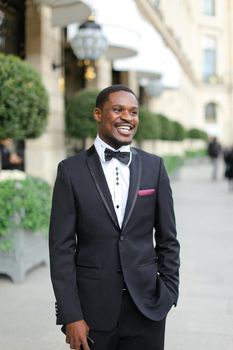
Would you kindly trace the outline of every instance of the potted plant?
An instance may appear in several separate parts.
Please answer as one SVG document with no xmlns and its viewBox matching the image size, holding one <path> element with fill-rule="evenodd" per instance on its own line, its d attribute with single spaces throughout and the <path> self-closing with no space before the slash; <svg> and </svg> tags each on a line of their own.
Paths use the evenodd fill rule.
<svg viewBox="0 0 233 350">
<path fill-rule="evenodd" d="M 48 228 L 48 220 L 50 200 L 50 187 L 43 179 L 27 176 L 23 171 L 14 171 L 0 170 L 0 272 L 8 275 L 12 278 L 14 282 L 22 282 L 26 272 L 37 264 L 48 260 L 46 232 Z M 0 83 L 1 87 L 0 92 L 0 140 L 9 138 L 19 140 L 38 137 L 43 133 L 47 124 L 48 114 L 48 96 L 40 77 L 36 71 L 30 64 L 16 56 L 0 54 Z"/>
<path fill-rule="evenodd" d="M 70 100 L 67 106 L 66 111 L 66 133 L 68 137 L 78 138 L 82 140 L 82 148 L 85 149 L 86 145 L 86 139 L 89 137 L 95 137 L 96 133 L 96 124 L 92 115 L 93 110 L 95 106 L 95 101 L 99 90 L 93 89 L 82 89 L 75 94 Z"/>
<path fill-rule="evenodd" d="M 160 134 L 161 134 L 159 122 L 155 114 L 151 112 L 144 106 L 143 105 L 140 109 L 139 114 L 139 127 L 137 132 L 135 136 L 135 140 L 138 142 L 139 146 L 141 146 L 141 142 L 145 140 L 156 140 L 160 138 Z"/>
<path fill-rule="evenodd" d="M 0 139 L 10 138 L 19 139 L 34 138 L 40 136 L 44 131 L 47 124 L 48 116 L 48 95 L 39 75 L 33 67 L 27 62 L 13 55 L 5 55 L 0 53 L 0 126 Z"/>
<path fill-rule="evenodd" d="M 46 232 L 48 232 L 48 227 L 50 208 L 50 186 L 43 180 L 39 178 L 28 176 L 22 172 L 18 171 L 9 171 L 10 175 L 5 171 L 0 176 L 0 268 L 0 272 L 8 275 L 12 278 L 14 282 L 22 282 L 27 271 L 33 267 L 43 262 L 47 263 L 48 257 Z"/>
</svg>

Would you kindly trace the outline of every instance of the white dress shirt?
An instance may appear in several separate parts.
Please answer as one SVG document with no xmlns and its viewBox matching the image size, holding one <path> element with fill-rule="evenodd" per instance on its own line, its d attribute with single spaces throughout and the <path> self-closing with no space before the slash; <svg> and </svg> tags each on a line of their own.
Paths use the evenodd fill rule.
<svg viewBox="0 0 233 350">
<path fill-rule="evenodd" d="M 128 165 L 122 164 L 117 158 L 113 158 L 109 161 L 105 161 L 105 157 L 104 152 L 106 147 L 116 152 L 116 150 L 107 144 L 97 135 L 94 144 L 96 150 L 100 158 L 101 163 L 102 167 L 112 198 L 113 203 L 120 227 L 121 228 L 124 217 L 125 211 L 128 195 L 129 188 L 130 174 L 129 166 L 131 162 L 132 156 L 129 145 L 124 146 L 120 147 L 117 151 L 126 152 L 130 152 L 130 160 Z"/>
</svg>

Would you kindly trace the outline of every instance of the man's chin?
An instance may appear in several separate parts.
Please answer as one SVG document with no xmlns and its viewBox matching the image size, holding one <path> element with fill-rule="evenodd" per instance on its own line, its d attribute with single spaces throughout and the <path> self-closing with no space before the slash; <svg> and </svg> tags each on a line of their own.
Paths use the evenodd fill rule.
<svg viewBox="0 0 233 350">
<path fill-rule="evenodd" d="M 106 144 L 107 143 L 114 148 L 117 149 L 123 146 L 126 146 L 131 144 L 133 140 L 132 138 L 121 138 L 123 139 L 116 138 L 118 139 L 114 138 L 115 139 L 111 138 L 113 139 L 106 140 Z"/>
<path fill-rule="evenodd" d="M 132 143 L 132 139 L 128 140 L 119 140 L 117 141 L 118 147 L 119 148 L 122 146 L 126 146 L 131 144 Z"/>
</svg>

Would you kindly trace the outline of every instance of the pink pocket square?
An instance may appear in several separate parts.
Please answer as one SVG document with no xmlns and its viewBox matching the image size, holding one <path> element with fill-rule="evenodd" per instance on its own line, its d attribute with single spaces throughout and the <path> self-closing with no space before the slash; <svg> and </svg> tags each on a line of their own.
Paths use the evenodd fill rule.
<svg viewBox="0 0 233 350">
<path fill-rule="evenodd" d="M 139 196 L 148 196 L 154 194 L 155 190 L 156 189 L 151 188 L 153 189 L 149 189 L 139 190 L 138 193 Z"/>
</svg>

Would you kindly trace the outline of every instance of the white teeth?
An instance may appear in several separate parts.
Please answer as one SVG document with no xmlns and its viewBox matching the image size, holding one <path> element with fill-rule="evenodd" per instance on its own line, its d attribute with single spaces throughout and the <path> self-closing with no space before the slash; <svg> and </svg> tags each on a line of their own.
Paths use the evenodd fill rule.
<svg viewBox="0 0 233 350">
<path fill-rule="evenodd" d="M 130 131 L 130 126 L 119 126 L 118 128 L 123 130 Z"/>
</svg>

